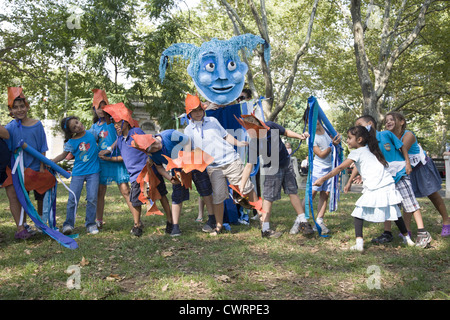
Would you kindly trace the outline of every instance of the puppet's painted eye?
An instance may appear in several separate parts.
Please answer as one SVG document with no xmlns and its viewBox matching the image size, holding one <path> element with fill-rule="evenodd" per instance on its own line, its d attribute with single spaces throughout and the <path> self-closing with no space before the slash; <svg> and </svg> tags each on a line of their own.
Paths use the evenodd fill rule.
<svg viewBox="0 0 450 320">
<path fill-rule="evenodd" d="M 215 69 L 215 64 L 211 62 L 207 64 L 206 65 L 205 67 L 206 71 L 211 72 L 213 72 Z"/>
<path fill-rule="evenodd" d="M 233 61 L 229 61 L 227 65 L 227 67 L 229 71 L 233 71 L 235 70 L 237 66 L 235 62 Z"/>
</svg>

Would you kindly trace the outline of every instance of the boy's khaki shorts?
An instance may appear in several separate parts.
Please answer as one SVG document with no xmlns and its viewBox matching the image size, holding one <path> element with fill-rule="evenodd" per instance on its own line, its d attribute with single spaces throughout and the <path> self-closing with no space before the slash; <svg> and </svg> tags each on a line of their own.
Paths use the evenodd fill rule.
<svg viewBox="0 0 450 320">
<path fill-rule="evenodd" d="M 212 186 L 213 192 L 213 204 L 219 204 L 228 199 L 229 195 L 227 181 L 228 179 L 229 184 L 239 186 L 240 184 L 244 168 L 244 166 L 241 161 L 238 159 L 229 164 L 223 166 L 217 167 L 207 167 L 207 171 L 209 175 Z M 241 192 L 242 194 L 246 195 L 255 189 L 250 179 L 249 179 Z"/>
</svg>

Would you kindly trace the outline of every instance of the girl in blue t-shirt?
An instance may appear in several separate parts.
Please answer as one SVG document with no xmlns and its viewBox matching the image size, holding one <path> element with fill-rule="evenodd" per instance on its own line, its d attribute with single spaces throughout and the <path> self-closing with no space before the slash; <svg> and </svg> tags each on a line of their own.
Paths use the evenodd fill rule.
<svg viewBox="0 0 450 320">
<path fill-rule="evenodd" d="M 108 150 L 112 153 L 105 157 L 100 157 L 100 172 L 96 218 L 96 223 L 98 228 L 102 228 L 103 224 L 103 219 L 106 191 L 108 185 L 115 181 L 130 210 L 132 210 L 132 205 L 130 201 L 130 188 L 129 183 L 130 177 L 126 167 L 120 155 L 122 155 L 116 146 L 117 134 L 109 115 L 103 111 L 102 106 L 107 105 L 107 102 L 103 100 L 99 102 L 94 99 L 93 110 L 94 108 L 94 123 L 89 131 L 93 133 L 97 140 L 99 151 Z"/>
<path fill-rule="evenodd" d="M 85 130 L 84 126 L 76 116 L 70 116 L 63 118 L 60 125 L 65 135 L 64 151 L 52 161 L 57 163 L 65 158 L 71 152 L 74 157 L 74 163 L 72 173 L 72 178 L 70 184 L 70 191 L 67 206 L 66 220 L 63 225 L 63 234 L 67 235 L 72 233 L 74 228 L 77 205 L 79 201 L 84 183 L 86 181 L 86 199 L 87 199 L 85 224 L 88 233 L 95 234 L 99 233 L 95 222 L 97 205 L 97 199 L 100 171 L 100 166 L 96 139 L 92 133 Z"/>
</svg>

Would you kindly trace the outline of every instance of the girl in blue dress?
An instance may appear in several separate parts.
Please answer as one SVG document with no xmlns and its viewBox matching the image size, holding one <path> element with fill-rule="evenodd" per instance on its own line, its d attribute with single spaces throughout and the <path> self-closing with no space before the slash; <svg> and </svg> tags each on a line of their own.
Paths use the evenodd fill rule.
<svg viewBox="0 0 450 320">
<path fill-rule="evenodd" d="M 121 157 L 119 149 L 115 147 L 117 138 L 117 134 L 109 115 L 103 111 L 102 106 L 109 104 L 105 91 L 98 89 L 93 89 L 94 94 L 93 105 L 94 116 L 93 120 L 93 124 L 90 130 L 97 139 L 99 151 L 108 150 L 112 153 L 105 157 L 100 157 L 100 174 L 96 218 L 96 223 L 98 228 L 102 228 L 104 223 L 103 219 L 105 199 L 107 188 L 112 182 L 116 182 L 120 191 L 131 211 L 132 205 L 129 199 L 130 195 L 129 174 Z"/>
</svg>

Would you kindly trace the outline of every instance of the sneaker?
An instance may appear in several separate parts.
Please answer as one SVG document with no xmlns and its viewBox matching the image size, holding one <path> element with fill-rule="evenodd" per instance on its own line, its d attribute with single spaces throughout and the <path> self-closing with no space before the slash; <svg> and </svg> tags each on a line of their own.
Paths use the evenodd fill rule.
<svg viewBox="0 0 450 320">
<path fill-rule="evenodd" d="M 36 230 L 35 230 L 30 226 L 26 223 L 23 223 L 23 226 L 31 236 L 35 235 L 36 234 Z"/>
<path fill-rule="evenodd" d="M 357 251 L 362 252 L 364 251 L 364 247 L 356 244 L 356 245 L 350 247 L 350 250 L 353 251 Z"/>
<path fill-rule="evenodd" d="M 391 242 L 393 241 L 393 237 L 392 234 L 386 233 L 384 232 L 383 234 L 376 238 L 373 238 L 371 241 L 372 243 L 377 244 L 382 244 L 386 243 Z"/>
<path fill-rule="evenodd" d="M 294 224 L 290 230 L 290 232 L 288 233 L 293 234 L 297 234 L 300 230 L 299 231 L 300 224 L 301 223 L 296 220 L 294 223 Z"/>
<path fill-rule="evenodd" d="M 100 220 L 96 220 L 96 225 L 98 229 L 102 229 L 103 225 L 103 221 Z"/>
<path fill-rule="evenodd" d="M 403 238 L 405 238 L 402 233 L 399 233 L 398 236 L 404 240 L 406 240 Z M 411 239 L 412 235 L 411 231 L 408 231 L 408 234 Z"/>
<path fill-rule="evenodd" d="M 216 226 L 215 224 L 209 221 L 208 222 L 207 221 L 203 227 L 202 226 L 202 231 L 208 233 L 209 233 L 213 232 Z"/>
<path fill-rule="evenodd" d="M 14 238 L 16 239 L 20 239 L 25 240 L 31 237 L 31 234 L 26 230 L 28 229 L 23 229 L 22 231 L 18 232 L 16 232 Z"/>
<path fill-rule="evenodd" d="M 72 234 L 72 233 L 74 229 L 72 226 L 68 225 L 64 225 L 63 228 L 62 232 L 64 235 L 68 235 Z"/>
<path fill-rule="evenodd" d="M 323 234 L 327 234 L 330 231 L 326 226 L 323 221 L 319 221 L 321 222 L 317 222 L 317 223 L 321 229 L 321 233 Z M 317 231 L 317 227 L 314 223 L 314 226 L 312 228 L 313 231 Z"/>
<path fill-rule="evenodd" d="M 99 231 L 96 224 L 94 224 L 87 227 L 87 233 L 91 234 L 95 234 L 94 235 L 99 233 Z"/>
<path fill-rule="evenodd" d="M 409 246 L 415 246 L 415 244 L 411 239 L 409 235 L 407 236 L 403 236 L 402 234 L 403 239 L 403 243 L 408 245 Z"/>
<path fill-rule="evenodd" d="M 273 230 L 269 229 L 265 231 L 261 231 L 262 238 L 279 238 L 282 234 L 281 232 L 277 232 Z"/>
<path fill-rule="evenodd" d="M 141 236 L 143 232 L 140 226 L 134 226 L 130 232 L 132 234 L 138 237 L 140 237 Z"/>
<path fill-rule="evenodd" d="M 172 230 L 170 234 L 170 236 L 174 237 L 179 236 L 181 236 L 181 232 L 178 224 L 173 224 Z"/>
<path fill-rule="evenodd" d="M 307 222 L 301 222 L 299 226 L 299 231 L 300 231 L 305 235 L 309 235 L 314 233 L 314 231 L 310 224 Z M 327 230 L 329 231 L 328 228 Z"/>
<path fill-rule="evenodd" d="M 167 234 L 171 234 L 173 228 L 173 224 L 167 221 L 166 224 L 165 233 Z"/>
<path fill-rule="evenodd" d="M 426 231 L 422 232 L 418 232 L 416 240 L 416 244 L 415 244 L 417 247 L 426 248 L 428 247 L 432 239 L 430 233 Z"/>
</svg>

